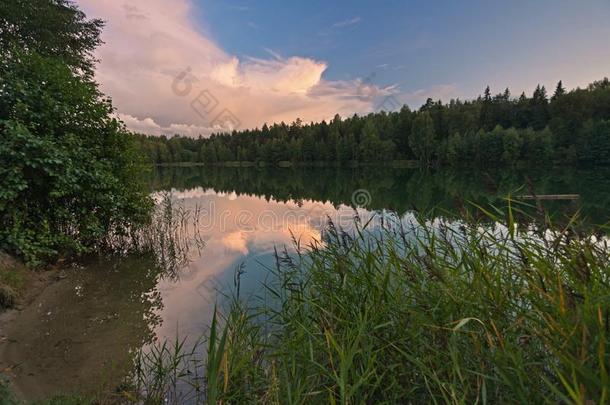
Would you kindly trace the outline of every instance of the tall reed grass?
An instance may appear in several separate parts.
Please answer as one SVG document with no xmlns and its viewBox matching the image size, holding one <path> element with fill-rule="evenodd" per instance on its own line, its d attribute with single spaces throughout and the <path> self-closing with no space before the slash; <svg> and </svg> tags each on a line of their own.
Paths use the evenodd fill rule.
<svg viewBox="0 0 610 405">
<path fill-rule="evenodd" d="M 373 231 L 365 224 L 349 233 L 330 224 L 323 240 L 305 248 L 298 247 L 296 254 L 276 253 L 275 280 L 264 288 L 275 299 L 255 305 L 236 301 L 222 319 L 215 317 L 207 343 L 207 355 L 189 363 L 196 356 L 186 355 L 180 369 L 185 380 L 193 381 L 193 367 L 204 367 L 193 386 L 202 393 L 192 402 L 301 404 L 308 403 L 564 403 L 587 404 L 609 402 L 610 332 L 610 250 L 605 238 L 576 232 L 572 222 L 559 229 L 548 223 L 542 229 L 521 229 L 514 220 L 516 211 L 511 205 L 505 210 L 487 210 L 492 226 L 468 221 L 456 223 L 420 221 L 411 227 L 398 218 Z M 158 377 L 176 387 L 172 366 Z M 154 399 L 166 400 L 171 389 L 167 383 Z M 156 364 L 162 356 L 158 356 L 149 363 Z"/>
<path fill-rule="evenodd" d="M 105 242 L 106 251 L 116 257 L 134 255 L 151 256 L 163 277 L 176 279 L 180 276 L 179 272 L 200 255 L 205 243 L 200 233 L 200 220 L 202 216 L 201 207 L 196 206 L 192 209 L 187 209 L 183 204 L 174 202 L 171 192 L 160 192 L 153 195 L 156 204 L 151 213 L 149 222 L 144 226 L 137 227 L 130 229 L 125 233 L 116 233 L 108 236 Z"/>
</svg>

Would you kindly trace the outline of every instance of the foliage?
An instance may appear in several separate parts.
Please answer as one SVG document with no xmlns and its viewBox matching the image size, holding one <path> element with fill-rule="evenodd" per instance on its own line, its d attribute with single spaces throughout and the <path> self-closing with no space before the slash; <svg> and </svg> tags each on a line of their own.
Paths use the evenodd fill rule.
<svg viewBox="0 0 610 405">
<path fill-rule="evenodd" d="M 25 267 L 7 255 L 0 252 L 0 309 L 5 308 L 10 308 L 14 306 L 17 299 L 24 289 L 27 281 Z"/>
<path fill-rule="evenodd" d="M 88 77 L 92 77 L 95 60 L 91 52 L 101 43 L 100 34 L 104 23 L 98 19 L 87 20 L 85 14 L 81 11 L 71 2 L 67 0 L 14 0 L 0 3 L 0 48 L 4 57 L 16 57 L 10 53 L 15 50 L 35 50 L 39 55 L 57 60 L 69 67 L 75 72 Z"/>
<path fill-rule="evenodd" d="M 153 163 L 200 162 L 211 164 L 235 161 L 275 164 L 282 161 L 310 164 L 321 162 L 332 165 L 346 166 L 356 162 L 384 164 L 396 160 L 419 160 L 425 164 L 433 162 L 456 165 L 498 166 L 526 162 L 544 165 L 552 160 L 588 164 L 607 164 L 610 160 L 610 132 L 606 123 L 610 118 L 610 82 L 606 79 L 594 83 L 585 89 L 577 89 L 567 92 L 560 81 L 550 101 L 543 86 L 537 86 L 531 98 L 523 94 L 518 98 L 512 98 L 509 89 L 493 97 L 488 87 L 483 96 L 471 101 L 452 100 L 447 104 L 430 99 L 417 111 L 412 111 L 406 106 L 396 112 L 379 112 L 362 117 L 355 115 L 342 120 L 338 115 L 332 121 L 303 125 L 299 119 L 289 125 L 282 123 L 230 133 L 214 134 L 209 138 L 139 136 L 140 147 Z"/>
<path fill-rule="evenodd" d="M 134 225 L 146 223 L 151 203 L 140 183 L 140 160 L 131 137 L 123 128 L 122 124 L 112 117 L 113 111 L 110 101 L 103 96 L 90 76 L 92 47 L 99 43 L 99 21 L 88 22 L 80 12 L 64 1 L 36 0 L 37 1 L 3 3 L 1 52 L 3 57 L 0 63 L 0 159 L 3 163 L 0 169 L 0 248 L 16 253 L 32 264 L 54 259 L 59 255 L 79 252 L 103 246 L 109 234 L 126 234 Z M 45 16 L 20 19 L 16 17 L 22 12 L 26 15 L 37 9 L 49 11 L 48 23 Z"/>
<path fill-rule="evenodd" d="M 409 141 L 411 148 L 414 152 L 417 158 L 426 164 L 430 163 L 432 159 L 432 155 L 435 147 L 434 143 L 435 139 L 435 134 L 434 123 L 429 112 L 424 112 L 416 117 L 413 122 L 412 132 Z"/>
<path fill-rule="evenodd" d="M 11 392 L 9 388 L 8 382 L 3 375 L 0 374 L 0 405 L 17 405 L 18 403 Z"/>
<path fill-rule="evenodd" d="M 35 401 L 34 405 L 93 405 L 99 403 L 89 398 L 81 396 L 70 396 L 60 395 L 48 400 L 36 402 Z"/>
</svg>

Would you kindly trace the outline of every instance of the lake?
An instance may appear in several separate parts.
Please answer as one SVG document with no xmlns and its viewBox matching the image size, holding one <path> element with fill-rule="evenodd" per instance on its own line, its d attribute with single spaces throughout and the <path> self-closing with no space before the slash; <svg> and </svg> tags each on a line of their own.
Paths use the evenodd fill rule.
<svg viewBox="0 0 610 405">
<path fill-rule="evenodd" d="M 276 251 L 294 252 L 295 244 L 303 246 L 322 240 L 329 221 L 347 230 L 372 220 L 372 227 L 379 227 L 388 216 L 412 223 L 442 218 L 448 221 L 458 221 L 467 214 L 491 224 L 477 207 L 506 206 L 505 196 L 544 195 L 573 195 L 569 198 L 546 201 L 524 200 L 526 205 L 514 203 L 520 212 L 517 216 L 523 225 L 548 220 L 562 224 L 578 213 L 581 228 L 604 224 L 610 216 L 610 169 L 549 169 L 494 171 L 446 169 L 428 170 L 363 167 L 356 169 L 308 168 L 285 168 L 160 167 L 150 177 L 151 192 L 160 204 L 170 204 L 174 216 L 170 224 L 160 225 L 159 231 L 174 237 L 156 241 L 158 257 L 131 255 L 119 258 L 91 258 L 81 265 L 63 269 L 57 280 L 21 312 L 15 313 L 4 333 L 10 342 L 3 346 L 2 358 L 10 364 L 19 364 L 12 371 L 16 377 L 16 389 L 29 399 L 40 399 L 59 392 L 86 392 L 113 391 L 129 370 L 133 353 L 158 341 L 185 338 L 190 345 L 206 333 L 215 306 L 224 307 L 239 290 L 240 298 L 253 301 L 269 299 L 262 285 L 269 280 L 274 267 Z"/>
</svg>

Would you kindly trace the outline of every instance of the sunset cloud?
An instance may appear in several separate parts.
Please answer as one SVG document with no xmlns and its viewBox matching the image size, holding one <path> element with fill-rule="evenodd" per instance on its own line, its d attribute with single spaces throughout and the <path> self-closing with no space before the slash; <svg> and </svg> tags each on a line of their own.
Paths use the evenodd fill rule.
<svg viewBox="0 0 610 405">
<path fill-rule="evenodd" d="M 253 127 L 278 121 L 293 122 L 297 117 L 307 122 L 331 118 L 336 113 L 343 115 L 370 112 L 375 104 L 375 98 L 386 95 L 390 90 L 368 85 L 366 98 L 361 96 L 362 80 L 334 81 L 326 80 L 323 76 L 328 66 L 325 62 L 302 56 L 283 57 L 274 53 L 270 59 L 239 58 L 220 48 L 201 27 L 197 26 L 191 19 L 192 7 L 188 0 L 110 0 L 102 2 L 95 0 L 78 0 L 79 4 L 89 16 L 104 19 L 107 23 L 102 37 L 105 43 L 98 51 L 100 61 L 96 75 L 103 91 L 111 96 L 121 118 L 131 130 L 155 135 L 179 133 L 192 136 L 207 135 L 214 131 Z M 359 18 L 341 22 L 342 26 L 359 22 Z"/>
</svg>

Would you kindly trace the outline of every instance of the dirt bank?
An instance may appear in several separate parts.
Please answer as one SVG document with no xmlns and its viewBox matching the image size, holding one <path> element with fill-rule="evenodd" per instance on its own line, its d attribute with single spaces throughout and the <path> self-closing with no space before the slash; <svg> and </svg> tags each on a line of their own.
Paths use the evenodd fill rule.
<svg viewBox="0 0 610 405">
<path fill-rule="evenodd" d="M 117 395 L 117 389 L 131 368 L 132 353 L 151 339 L 155 305 L 148 294 L 155 284 L 141 267 L 141 263 L 126 260 L 119 262 L 98 261 L 85 267 L 73 267 L 45 272 L 29 272 L 24 294 L 15 308 L 0 314 L 0 370 L 9 377 L 12 389 L 18 398 L 28 401 L 46 399 L 58 394 L 82 394 L 107 398 Z"/>
<path fill-rule="evenodd" d="M 56 280 L 60 272 L 55 268 L 51 268 L 43 270 L 37 271 L 30 270 L 18 260 L 3 252 L 0 252 L 0 317 L 3 316 L 7 309 L 15 308 L 19 309 L 24 307 L 31 303 L 48 285 Z"/>
</svg>

